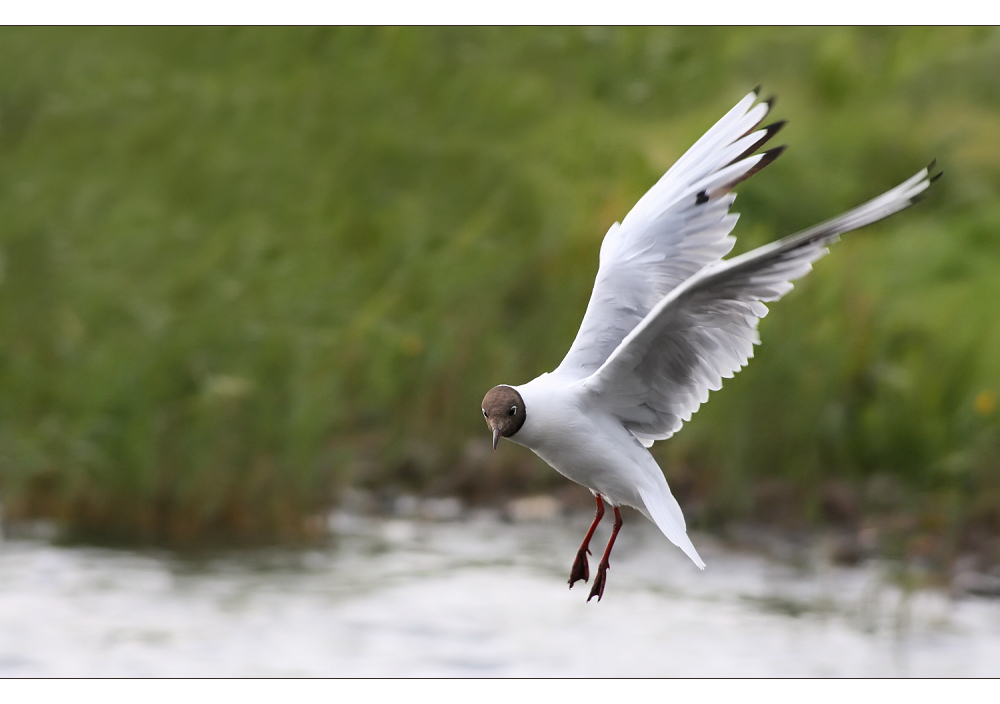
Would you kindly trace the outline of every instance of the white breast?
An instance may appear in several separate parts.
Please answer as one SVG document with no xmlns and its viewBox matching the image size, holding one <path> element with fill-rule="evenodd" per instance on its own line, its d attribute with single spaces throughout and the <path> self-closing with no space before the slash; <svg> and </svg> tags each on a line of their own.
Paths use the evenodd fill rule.
<svg viewBox="0 0 1000 704">
<path fill-rule="evenodd" d="M 614 505 L 626 504 L 646 512 L 637 489 L 642 483 L 641 466 L 635 453 L 647 454 L 645 448 L 614 418 L 598 409 L 585 407 L 581 386 L 576 383 L 567 384 L 546 374 L 520 387 L 515 387 L 524 400 L 526 416 L 524 426 L 510 439 L 532 450 L 552 467 L 568 478 L 601 495 Z"/>
</svg>

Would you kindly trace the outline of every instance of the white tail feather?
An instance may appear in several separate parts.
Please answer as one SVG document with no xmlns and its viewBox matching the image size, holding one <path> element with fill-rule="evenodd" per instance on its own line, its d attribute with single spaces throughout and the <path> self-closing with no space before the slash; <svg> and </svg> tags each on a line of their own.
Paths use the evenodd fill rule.
<svg viewBox="0 0 1000 704">
<path fill-rule="evenodd" d="M 646 486 L 638 488 L 641 498 L 651 519 L 669 540 L 686 553 L 700 569 L 705 569 L 705 564 L 687 534 L 685 522 L 681 509 L 662 476 L 657 467 L 660 480 L 655 487 Z"/>
</svg>

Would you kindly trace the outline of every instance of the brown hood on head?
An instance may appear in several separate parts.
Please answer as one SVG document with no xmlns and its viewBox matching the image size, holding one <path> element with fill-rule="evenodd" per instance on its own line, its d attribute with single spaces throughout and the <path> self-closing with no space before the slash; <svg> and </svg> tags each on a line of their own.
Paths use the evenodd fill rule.
<svg viewBox="0 0 1000 704">
<path fill-rule="evenodd" d="M 499 437 L 511 437 L 520 429 L 526 419 L 526 411 L 522 397 L 515 389 L 509 386 L 501 385 L 493 388 L 486 395 L 482 403 L 482 410 L 489 426 L 493 432 L 493 446 L 495 451 Z"/>
</svg>

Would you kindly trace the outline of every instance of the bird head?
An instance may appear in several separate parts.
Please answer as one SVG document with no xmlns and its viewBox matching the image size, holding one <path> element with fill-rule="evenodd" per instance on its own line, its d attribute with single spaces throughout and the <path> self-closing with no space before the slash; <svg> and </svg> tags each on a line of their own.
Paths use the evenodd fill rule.
<svg viewBox="0 0 1000 704">
<path fill-rule="evenodd" d="M 482 403 L 482 412 L 493 435 L 493 448 L 495 452 L 500 437 L 511 437 L 520 429 L 526 419 L 526 410 L 523 400 L 518 391 L 509 386 L 500 385 L 491 389 L 486 395 Z"/>
</svg>

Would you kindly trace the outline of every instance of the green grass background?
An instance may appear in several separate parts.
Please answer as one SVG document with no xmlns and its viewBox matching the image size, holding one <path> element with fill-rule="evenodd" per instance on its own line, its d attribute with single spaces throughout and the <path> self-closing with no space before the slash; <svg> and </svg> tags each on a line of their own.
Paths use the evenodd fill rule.
<svg viewBox="0 0 1000 704">
<path fill-rule="evenodd" d="M 489 454 L 478 402 L 496 382 L 521 383 L 557 365 L 575 334 L 591 289 L 602 235 L 700 134 L 759 82 L 780 97 L 772 116 L 790 121 L 778 140 L 791 146 L 775 164 L 739 188 L 738 253 L 848 209 L 911 175 L 935 157 L 945 174 L 922 204 L 847 238 L 763 320 L 757 358 L 656 453 L 696 527 L 749 517 L 807 523 L 837 518 L 828 498 L 846 493 L 863 514 L 904 505 L 912 527 L 962 540 L 973 531 L 1000 532 L 1000 317 L 1000 32 L 992 28 L 624 28 L 0 29 L 0 500 L 6 522 L 46 516 L 79 536 L 178 543 L 299 539 L 345 487 L 463 495 L 475 501 L 558 487 L 565 481 L 520 447 Z"/>
</svg>

